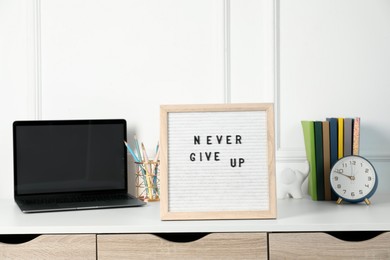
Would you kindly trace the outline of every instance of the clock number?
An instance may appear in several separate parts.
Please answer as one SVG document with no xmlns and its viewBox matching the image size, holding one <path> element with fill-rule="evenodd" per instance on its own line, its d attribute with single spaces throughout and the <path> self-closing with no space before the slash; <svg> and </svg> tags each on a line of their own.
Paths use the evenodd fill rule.
<svg viewBox="0 0 390 260">
<path fill-rule="evenodd" d="M 343 191 L 344 195 L 346 192 L 345 188 Z"/>
<path fill-rule="evenodd" d="M 345 167 L 343 168 L 348 167 L 348 164 L 346 163 L 342 163 L 342 167 Z"/>
<path fill-rule="evenodd" d="M 365 170 L 365 173 L 369 173 L 369 169 L 367 167 Z"/>
<path fill-rule="evenodd" d="M 351 196 L 354 197 L 355 196 L 355 192 L 351 192 Z"/>
<path fill-rule="evenodd" d="M 334 179 L 336 181 L 338 181 L 339 177 L 338 179 L 338 176 L 335 176 Z"/>
<path fill-rule="evenodd" d="M 341 188 L 341 184 L 338 184 L 337 187 L 339 190 Z"/>
<path fill-rule="evenodd" d="M 335 169 L 335 172 L 341 174 L 343 173 L 343 169 Z"/>
<path fill-rule="evenodd" d="M 361 194 L 363 194 L 363 190 L 359 190 L 359 194 L 363 195 Z"/>
<path fill-rule="evenodd" d="M 369 184 L 365 184 L 365 187 L 369 188 Z"/>
<path fill-rule="evenodd" d="M 356 161 L 350 161 L 351 166 L 352 165 L 356 165 Z"/>
<path fill-rule="evenodd" d="M 368 178 L 368 181 L 371 181 L 372 179 L 372 177 L 370 175 Z"/>
</svg>

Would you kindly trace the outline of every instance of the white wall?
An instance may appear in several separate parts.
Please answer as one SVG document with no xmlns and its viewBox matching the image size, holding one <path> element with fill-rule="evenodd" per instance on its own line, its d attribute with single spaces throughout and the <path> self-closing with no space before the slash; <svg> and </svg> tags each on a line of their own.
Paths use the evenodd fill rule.
<svg viewBox="0 0 390 260">
<path fill-rule="evenodd" d="M 361 147 L 360 154 L 369 158 L 377 168 L 379 179 L 379 190 L 389 190 L 390 176 L 387 174 L 390 160 L 390 121 L 387 116 L 390 111 L 390 103 L 388 99 L 390 92 L 390 2 L 383 0 L 347 0 L 343 1 L 331 0 L 279 0 L 277 11 L 278 23 L 277 27 L 278 35 L 278 84 L 276 84 L 276 99 L 278 106 L 278 151 L 279 167 L 298 162 L 304 158 L 304 145 L 300 119 L 323 120 L 327 117 L 361 117 Z"/>
<path fill-rule="evenodd" d="M 33 60 L 34 56 L 34 40 L 31 33 L 33 25 L 32 6 L 25 1 L 0 1 L 0 86 L 1 90 L 0 99 L 0 113 L 1 117 L 0 130 L 0 197 L 9 197 L 13 195 L 12 140 L 12 122 L 17 119 L 26 118 L 33 118 L 35 113 L 35 91 L 34 64 Z"/>
<path fill-rule="evenodd" d="M 161 0 L 140 1 L 136 0 L 28 0 L 0 0 L 0 84 L 2 91 L 1 99 L 0 152 L 1 168 L 0 197 L 12 197 L 13 188 L 12 149 L 12 121 L 20 119 L 125 118 L 128 122 L 129 131 L 135 131 L 138 137 L 150 149 L 154 148 L 159 138 L 159 104 L 249 102 L 270 102 L 273 98 L 273 54 L 267 50 L 273 47 L 273 2 L 269 0 L 252 0 L 243 2 L 236 0 L 199 0 L 195 1 Z"/>
<path fill-rule="evenodd" d="M 159 138 L 159 104 L 181 103 L 272 102 L 276 103 L 277 133 L 277 172 L 286 166 L 301 167 L 304 160 L 304 151 L 300 123 L 302 119 L 322 119 L 328 116 L 360 116 L 362 120 L 361 153 L 373 160 L 380 173 L 380 189 L 385 190 L 390 179 L 386 173 L 390 160 L 390 122 L 387 118 L 390 75 L 387 71 L 390 66 L 390 3 L 384 0 L 244 0 L 205 0 L 191 1 L 169 0 L 100 0 L 0 0 L 0 84 L 2 92 L 0 96 L 1 119 L 0 130 L 0 197 L 12 197 L 12 121 L 19 119 L 110 118 L 120 117 L 127 119 L 129 126 L 148 147 L 153 147 Z"/>
</svg>

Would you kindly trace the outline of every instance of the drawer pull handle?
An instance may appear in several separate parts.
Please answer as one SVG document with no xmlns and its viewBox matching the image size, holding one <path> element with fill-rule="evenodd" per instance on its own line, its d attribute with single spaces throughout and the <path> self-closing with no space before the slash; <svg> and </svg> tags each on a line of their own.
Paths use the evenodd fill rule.
<svg viewBox="0 0 390 260">
<path fill-rule="evenodd" d="M 22 244 L 30 241 L 36 238 L 41 235 L 33 234 L 23 234 L 21 235 L 0 235 L 0 243 L 11 244 Z"/>
<path fill-rule="evenodd" d="M 197 240 L 201 239 L 209 234 L 210 233 L 156 233 L 152 235 L 154 235 L 158 237 L 171 242 L 180 243 L 188 243 L 193 242 Z"/>
<path fill-rule="evenodd" d="M 346 231 L 344 232 L 328 232 L 326 233 L 336 238 L 344 241 L 353 242 L 360 242 L 369 240 L 374 238 L 385 232 L 379 231 Z"/>
</svg>

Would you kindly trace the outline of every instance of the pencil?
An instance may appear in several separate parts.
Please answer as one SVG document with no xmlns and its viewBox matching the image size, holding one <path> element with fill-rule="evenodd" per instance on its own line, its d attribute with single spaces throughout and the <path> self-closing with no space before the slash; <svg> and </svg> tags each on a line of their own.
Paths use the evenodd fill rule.
<svg viewBox="0 0 390 260">
<path fill-rule="evenodd" d="M 150 198 L 152 198 L 152 187 L 153 183 L 151 179 L 152 175 L 151 167 L 149 161 L 145 148 L 143 143 L 141 143 L 142 152 L 144 157 L 144 162 L 145 168 L 147 175 L 148 190 Z"/>
<path fill-rule="evenodd" d="M 147 181 L 147 174 L 144 165 L 143 166 L 142 161 L 143 161 L 139 146 L 139 144 L 138 140 L 137 135 L 134 135 L 134 140 L 137 156 L 138 154 L 138 158 L 140 158 L 140 162 L 139 166 L 143 175 L 142 178 L 143 176 L 144 185 L 146 186 L 148 182 Z"/>
<path fill-rule="evenodd" d="M 124 143 L 127 149 L 132 156 L 135 162 L 140 162 L 139 160 L 130 147 L 125 140 Z"/>
<path fill-rule="evenodd" d="M 160 152 L 159 145 L 158 143 L 156 149 L 156 154 L 153 161 L 154 169 L 153 168 L 154 176 L 153 180 L 155 189 L 157 194 L 159 195 L 159 192 L 157 182 L 158 166 L 158 160 Z"/>
<path fill-rule="evenodd" d="M 142 159 L 141 153 L 139 147 L 139 143 L 136 135 L 134 135 L 134 139 L 136 150 L 138 157 L 138 159 L 139 157 L 141 161 Z"/>
</svg>

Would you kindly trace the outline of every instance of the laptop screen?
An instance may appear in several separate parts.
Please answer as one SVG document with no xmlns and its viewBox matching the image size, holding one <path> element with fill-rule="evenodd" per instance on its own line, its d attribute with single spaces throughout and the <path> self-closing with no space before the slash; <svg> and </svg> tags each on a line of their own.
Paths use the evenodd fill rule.
<svg viewBox="0 0 390 260">
<path fill-rule="evenodd" d="M 52 193 L 127 190 L 127 152 L 123 142 L 126 138 L 126 121 L 121 119 L 113 120 L 78 120 L 56 121 L 16 121 L 13 126 L 14 146 L 14 173 L 15 195 L 42 194 Z"/>
</svg>

